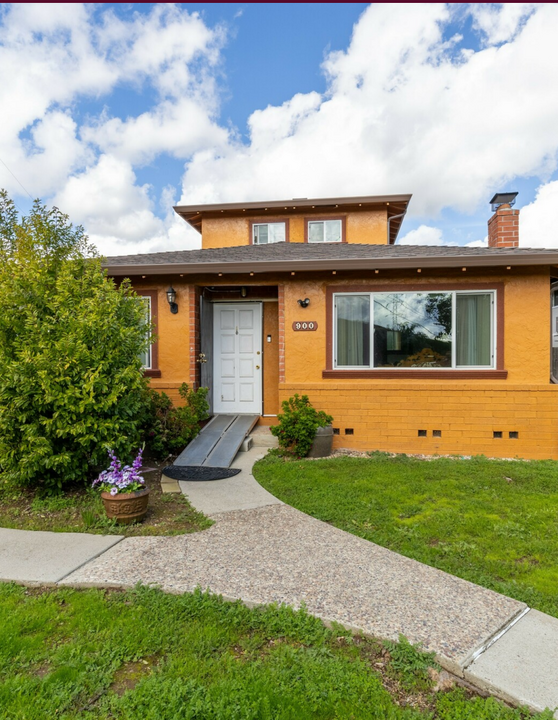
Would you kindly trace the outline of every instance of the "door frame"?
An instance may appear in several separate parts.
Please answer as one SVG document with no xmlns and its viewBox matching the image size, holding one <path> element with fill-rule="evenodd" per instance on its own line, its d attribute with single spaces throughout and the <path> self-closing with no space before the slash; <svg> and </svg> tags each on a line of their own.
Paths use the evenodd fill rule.
<svg viewBox="0 0 558 720">
<path fill-rule="evenodd" d="M 260 301 L 222 301 L 218 300 L 208 304 L 213 305 L 212 320 L 211 344 L 212 344 L 211 374 L 213 382 L 213 386 L 210 390 L 211 398 L 210 404 L 213 411 L 217 404 L 216 399 L 216 379 L 218 375 L 216 366 L 218 358 L 215 349 L 215 331 L 218 325 L 215 321 L 216 307 L 229 306 L 243 307 L 252 306 L 259 306 L 259 327 L 256 329 L 255 334 L 259 340 L 260 365 L 259 384 L 259 409 L 250 413 L 243 413 L 237 410 L 230 411 L 236 414 L 257 414 L 261 416 L 263 413 L 263 374 L 264 370 L 263 361 L 263 303 Z"/>
</svg>

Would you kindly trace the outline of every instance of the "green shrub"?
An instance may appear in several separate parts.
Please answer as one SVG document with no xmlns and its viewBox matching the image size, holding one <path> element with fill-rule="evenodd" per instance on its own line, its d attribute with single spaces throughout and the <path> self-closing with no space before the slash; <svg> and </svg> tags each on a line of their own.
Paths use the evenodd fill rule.
<svg viewBox="0 0 558 720">
<path fill-rule="evenodd" d="M 311 404 L 307 395 L 296 395 L 282 402 L 283 413 L 278 415 L 278 425 L 270 427 L 272 434 L 278 437 L 280 447 L 297 457 L 305 457 L 310 450 L 316 431 L 320 427 L 324 427 L 332 423 L 333 417 L 322 411 L 317 411 Z"/>
<path fill-rule="evenodd" d="M 208 388 L 191 389 L 184 382 L 179 389 L 179 393 L 186 403 L 180 407 L 175 407 L 171 399 L 164 393 L 149 389 L 149 408 L 143 432 L 148 451 L 154 456 L 160 458 L 182 450 L 199 433 L 201 421 L 207 419 L 209 407 L 207 400 Z"/>
<path fill-rule="evenodd" d="M 19 220 L 14 204 L 3 190 L 0 194 L 0 468 L 7 480 L 48 490 L 76 482 L 85 482 L 106 460 L 106 450 L 110 447 L 126 459 L 138 448 L 140 424 L 146 400 L 146 381 L 143 377 L 140 355 L 147 347 L 144 304 L 125 283 L 118 288 L 103 270 L 81 227 L 74 228 L 57 208 L 49 210 L 36 201 L 29 216 Z"/>
</svg>

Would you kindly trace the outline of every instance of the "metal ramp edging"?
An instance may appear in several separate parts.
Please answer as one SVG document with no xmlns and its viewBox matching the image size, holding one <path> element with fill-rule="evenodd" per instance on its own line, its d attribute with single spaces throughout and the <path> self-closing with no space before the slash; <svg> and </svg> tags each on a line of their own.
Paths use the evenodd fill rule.
<svg viewBox="0 0 558 720">
<path fill-rule="evenodd" d="M 198 466 L 228 468 L 234 459 L 244 440 L 259 419 L 259 415 L 222 415 L 218 414 L 213 417 L 200 433 L 183 451 L 177 458 L 173 464 L 177 466 Z"/>
</svg>

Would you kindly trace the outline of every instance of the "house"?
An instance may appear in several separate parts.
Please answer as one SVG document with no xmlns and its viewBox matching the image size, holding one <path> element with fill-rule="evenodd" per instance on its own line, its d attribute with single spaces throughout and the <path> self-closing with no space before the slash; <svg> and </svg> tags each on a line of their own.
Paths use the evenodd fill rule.
<svg viewBox="0 0 558 720">
<path fill-rule="evenodd" d="M 118 280 L 127 277 L 149 305 L 158 337 L 144 363 L 153 387 L 178 400 L 177 389 L 182 382 L 209 387 L 212 413 L 256 413 L 263 424 L 274 424 L 282 400 L 296 393 L 307 394 L 316 407 L 334 415 L 335 446 L 395 452 L 481 454 L 498 457 L 558 458 L 558 386 L 551 381 L 551 282 L 558 274 L 558 250 L 518 248 L 519 211 L 512 207 L 516 194 L 493 197 L 494 214 L 489 221 L 489 247 L 410 246 L 394 244 L 411 196 L 399 195 L 179 206 L 174 210 L 201 234 L 202 249 L 111 257 L 105 261 L 109 274 Z"/>
</svg>

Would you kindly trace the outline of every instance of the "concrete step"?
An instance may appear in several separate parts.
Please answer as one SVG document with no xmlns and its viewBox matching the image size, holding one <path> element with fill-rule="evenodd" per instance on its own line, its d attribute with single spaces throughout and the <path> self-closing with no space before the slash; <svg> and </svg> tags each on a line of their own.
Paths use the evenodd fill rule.
<svg viewBox="0 0 558 720">
<path fill-rule="evenodd" d="M 252 447 L 269 448 L 275 448 L 279 446 L 278 439 L 272 435 L 268 426 L 256 426 L 248 438 L 252 440 Z"/>
</svg>

